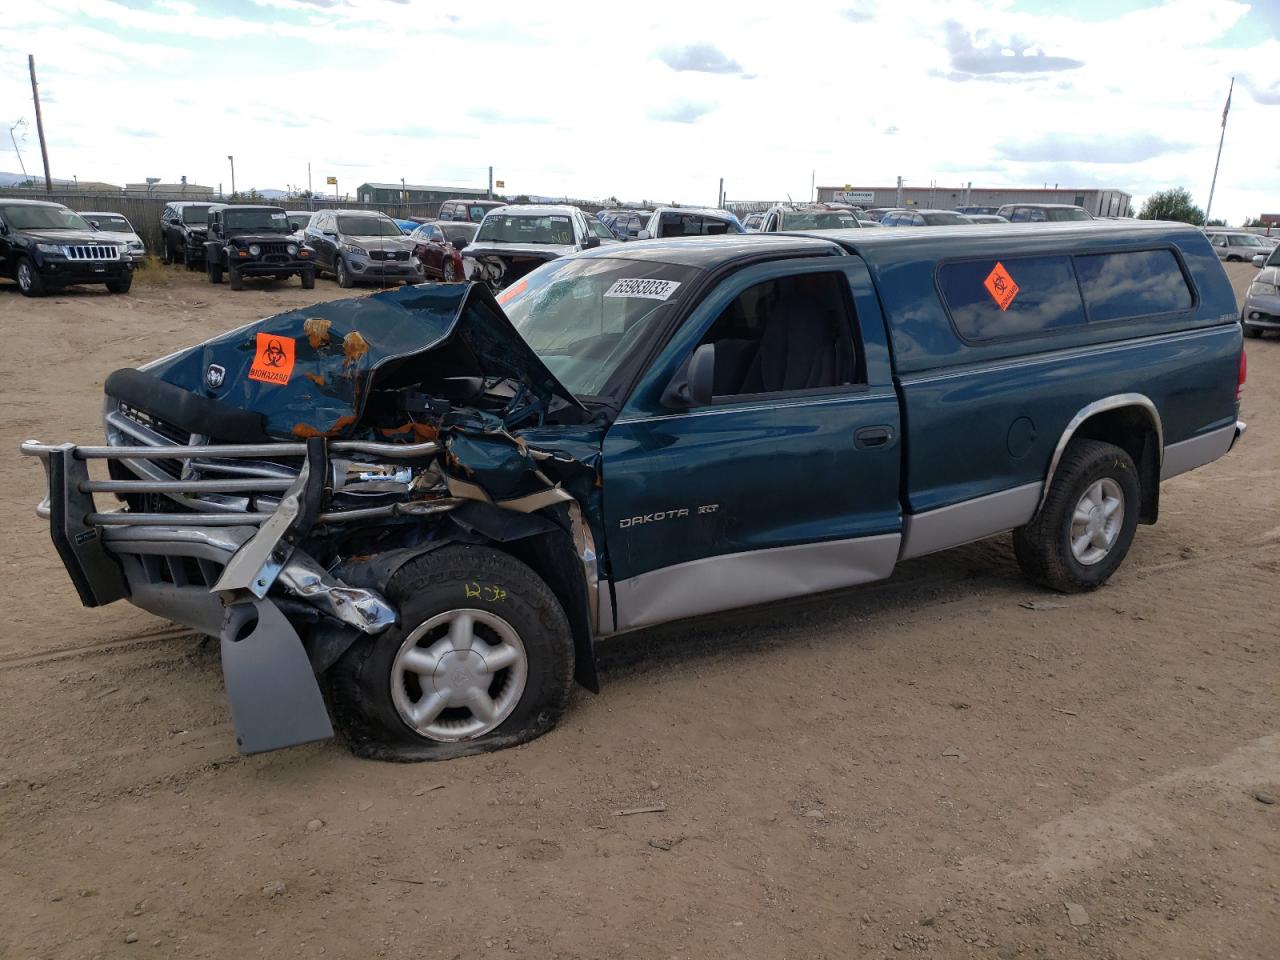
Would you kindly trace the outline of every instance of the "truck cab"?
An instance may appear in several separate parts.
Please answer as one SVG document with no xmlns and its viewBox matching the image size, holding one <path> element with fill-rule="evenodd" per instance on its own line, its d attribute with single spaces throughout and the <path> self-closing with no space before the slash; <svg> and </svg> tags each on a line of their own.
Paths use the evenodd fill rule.
<svg viewBox="0 0 1280 960">
<path fill-rule="evenodd" d="M 23 451 L 44 461 L 51 489 L 40 512 L 86 605 L 122 599 L 220 638 L 228 693 L 242 749 L 253 752 L 331 736 L 333 719 L 359 754 L 400 760 L 448 757 L 512 745 L 547 732 L 566 708 L 572 679 L 595 690 L 595 643 L 636 628 L 886 579 L 902 561 L 1012 530 L 1014 555 L 1029 580 L 1061 593 L 1096 589 L 1118 571 L 1140 525 L 1158 521 L 1161 482 L 1222 457 L 1245 431 L 1237 417 L 1245 366 L 1233 291 L 1206 237 L 1183 224 L 1060 224 L 710 237 L 598 247 L 546 263 L 495 298 L 484 284 L 425 285 L 290 311 L 106 379 L 108 446 L 26 443 Z M 109 459 L 112 481 L 90 480 L 85 462 Z M 121 496 L 123 509 L 101 510 L 95 494 Z M 330 704 L 322 698 L 316 675 L 329 674 Z"/>
</svg>

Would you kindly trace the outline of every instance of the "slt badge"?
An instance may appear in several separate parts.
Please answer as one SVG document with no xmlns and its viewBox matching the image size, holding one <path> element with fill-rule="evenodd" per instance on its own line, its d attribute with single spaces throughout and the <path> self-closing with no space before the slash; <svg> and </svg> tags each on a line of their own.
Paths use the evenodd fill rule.
<svg viewBox="0 0 1280 960">
<path fill-rule="evenodd" d="M 218 389 L 224 382 L 226 373 L 225 368 L 217 364 L 210 364 L 207 370 L 205 379 L 208 389 Z"/>
</svg>

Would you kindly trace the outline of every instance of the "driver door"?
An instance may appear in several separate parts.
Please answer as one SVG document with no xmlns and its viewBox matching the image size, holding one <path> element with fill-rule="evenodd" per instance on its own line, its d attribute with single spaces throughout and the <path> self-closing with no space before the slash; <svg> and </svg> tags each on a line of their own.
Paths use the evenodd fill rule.
<svg viewBox="0 0 1280 960">
<path fill-rule="evenodd" d="M 885 578 L 896 563 L 901 538 L 899 408 L 892 384 L 884 323 L 866 266 L 856 257 L 832 258 L 758 264 L 727 278 L 698 305 L 644 375 L 605 437 L 603 470 L 608 569 L 617 631 Z M 700 406 L 675 405 L 663 396 L 700 344 L 715 343 L 713 400 Z"/>
</svg>

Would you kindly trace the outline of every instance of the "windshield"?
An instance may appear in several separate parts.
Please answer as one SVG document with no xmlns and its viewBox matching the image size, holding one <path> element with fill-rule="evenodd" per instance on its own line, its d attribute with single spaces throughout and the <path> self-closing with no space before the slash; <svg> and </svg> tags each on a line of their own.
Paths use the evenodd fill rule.
<svg viewBox="0 0 1280 960">
<path fill-rule="evenodd" d="M 595 217 L 588 215 L 586 218 L 589 226 L 594 234 L 600 239 L 611 240 L 616 239 L 613 233 L 601 222 Z"/>
<path fill-rule="evenodd" d="M 0 208 L 6 223 L 16 229 L 91 230 L 90 225 L 82 218 L 63 206 L 23 205 L 14 205 Z"/>
<path fill-rule="evenodd" d="M 540 216 L 498 213 L 486 217 L 475 237 L 476 242 L 490 242 L 523 244 L 574 245 L 573 231 L 569 216 L 565 215 Z"/>
<path fill-rule="evenodd" d="M 925 213 L 921 214 L 926 224 L 930 226 L 955 225 L 967 224 L 972 222 L 968 218 L 960 214 L 943 212 L 944 213 Z"/>
<path fill-rule="evenodd" d="M 1043 210 L 1048 220 L 1053 222 L 1074 221 L 1085 221 L 1093 219 L 1085 210 L 1078 208 L 1059 209 L 1051 208 Z"/>
<path fill-rule="evenodd" d="M 286 213 L 282 210 L 266 208 L 254 208 L 240 209 L 228 207 L 223 214 L 224 227 L 229 230 L 251 230 L 267 232 L 291 232 L 292 228 L 289 223 Z"/>
<path fill-rule="evenodd" d="M 99 229 L 103 231 L 130 233 L 134 232 L 129 222 L 122 216 L 110 214 L 90 214 L 90 218 L 97 223 Z"/>
<path fill-rule="evenodd" d="M 1261 247 L 1266 246 L 1261 239 L 1253 235 L 1240 235 L 1231 237 L 1230 242 L 1233 245 L 1237 245 L 1251 247 Z"/>
<path fill-rule="evenodd" d="M 687 236 L 735 234 L 744 232 L 739 223 L 694 213 L 662 213 L 659 224 L 659 237 L 664 238 Z"/>
<path fill-rule="evenodd" d="M 1269 257 L 1265 262 L 1265 266 L 1280 266 L 1280 246 L 1277 246 L 1272 252 Z"/>
<path fill-rule="evenodd" d="M 468 242 L 474 238 L 478 229 L 478 225 L 473 223 L 450 221 L 443 221 L 436 224 L 450 242 L 460 239 Z"/>
<path fill-rule="evenodd" d="M 786 211 L 782 215 L 780 228 L 790 230 L 820 230 L 854 228 L 858 226 L 856 218 L 850 214 L 843 212 L 819 211 Z"/>
<path fill-rule="evenodd" d="M 613 382 L 629 355 L 649 345 L 656 318 L 663 314 L 665 305 L 679 302 L 697 271 L 691 268 L 655 262 L 595 258 L 556 260 L 535 270 L 499 295 L 498 300 L 518 330 L 555 376 L 576 396 L 595 397 L 607 395 L 617 385 Z"/>
<path fill-rule="evenodd" d="M 394 237 L 403 235 L 400 227 L 390 217 L 375 215 L 364 216 L 344 215 L 337 218 L 338 228 L 339 233 L 347 236 L 368 237 Z"/>
<path fill-rule="evenodd" d="M 208 206 L 202 206 L 200 207 L 186 207 L 182 209 L 182 222 L 188 224 L 207 224 L 208 220 Z"/>
</svg>

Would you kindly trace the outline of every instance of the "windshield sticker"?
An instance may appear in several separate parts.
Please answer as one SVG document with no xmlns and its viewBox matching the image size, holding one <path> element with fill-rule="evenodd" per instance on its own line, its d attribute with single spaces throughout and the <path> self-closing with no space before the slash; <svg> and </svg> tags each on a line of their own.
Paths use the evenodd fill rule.
<svg viewBox="0 0 1280 960">
<path fill-rule="evenodd" d="M 1001 311 L 1007 310 L 1017 295 L 1020 289 L 1002 263 L 998 262 L 984 281 L 984 286 Z"/>
<path fill-rule="evenodd" d="M 652 299 L 664 301 L 670 298 L 680 285 L 680 281 L 649 279 L 622 279 L 617 281 L 604 293 L 604 297 L 623 297 Z"/>
<path fill-rule="evenodd" d="M 497 295 L 496 299 L 499 304 L 505 304 L 526 290 L 528 286 L 527 280 L 521 279 L 520 281 L 502 291 Z"/>
<path fill-rule="evenodd" d="M 295 342 L 293 338 L 258 332 L 256 336 L 256 354 L 248 374 L 248 379 L 276 385 L 288 385 L 294 367 L 295 359 Z"/>
<path fill-rule="evenodd" d="M 565 223 L 569 222 L 569 218 L 566 216 L 556 216 L 554 215 L 549 218 L 552 222 L 561 222 Z"/>
<path fill-rule="evenodd" d="M 281 212 L 282 213 L 272 213 L 270 218 L 274 221 L 285 221 L 287 218 L 285 213 Z"/>
</svg>

